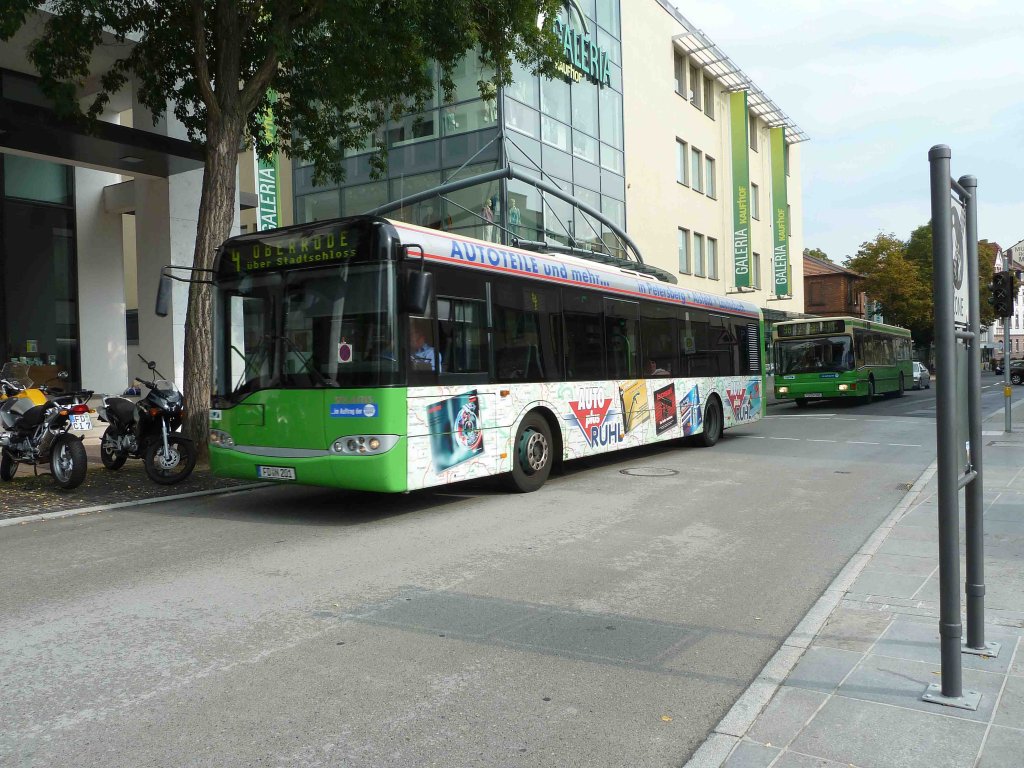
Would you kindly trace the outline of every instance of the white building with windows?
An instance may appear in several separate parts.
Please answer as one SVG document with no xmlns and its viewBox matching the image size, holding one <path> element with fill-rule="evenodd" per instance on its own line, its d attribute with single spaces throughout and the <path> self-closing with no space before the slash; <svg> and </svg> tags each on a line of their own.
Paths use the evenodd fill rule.
<svg viewBox="0 0 1024 768">
<path fill-rule="evenodd" d="M 1010 333 L 1010 359 L 1017 359 L 1024 358 L 1024 282 L 1018 290 L 1014 303 L 1014 313 L 1012 317 L 1006 319 Z M 1003 348 L 1004 330 L 1003 319 L 997 317 L 990 330 L 992 349 L 992 359 L 1001 360 L 1003 356 Z M 1024 272 L 1024 239 L 1003 251 L 1010 254 L 1011 270 Z M 1004 254 L 998 254 L 994 267 L 994 271 L 1000 271 L 1004 269 Z"/>
</svg>

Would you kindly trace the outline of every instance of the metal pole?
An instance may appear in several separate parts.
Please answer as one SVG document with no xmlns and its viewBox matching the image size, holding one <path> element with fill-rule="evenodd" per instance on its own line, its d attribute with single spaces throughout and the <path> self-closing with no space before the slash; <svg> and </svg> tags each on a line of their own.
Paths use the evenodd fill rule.
<svg viewBox="0 0 1024 768">
<path fill-rule="evenodd" d="M 960 620 L 959 573 L 958 487 L 959 468 L 957 458 L 955 369 L 956 341 L 954 333 L 950 175 L 950 147 L 938 144 L 929 151 L 934 274 L 933 290 L 937 380 L 936 436 L 938 467 L 938 517 L 940 596 L 941 696 L 948 699 L 960 699 L 962 695 L 961 647 L 962 627 Z"/>
<path fill-rule="evenodd" d="M 1010 318 L 1000 318 L 1003 328 L 1003 348 L 1004 402 L 1004 431 L 1008 433 L 1012 432 L 1011 413 L 1011 402 L 1009 394 L 1011 390 L 1010 375 Z M 1012 275 L 1011 266 L 1011 255 L 1009 249 L 1003 251 L 1003 269 Z"/>
<path fill-rule="evenodd" d="M 970 460 L 975 477 L 965 488 L 966 597 L 967 613 L 967 648 L 977 651 L 987 651 L 984 638 L 984 613 L 985 599 L 983 544 L 983 469 L 981 399 L 981 370 L 978 241 L 977 234 L 977 179 L 973 176 L 961 176 L 959 183 L 967 194 L 966 207 L 967 270 L 969 307 L 969 329 L 974 335 L 969 347 L 968 392 Z"/>
</svg>

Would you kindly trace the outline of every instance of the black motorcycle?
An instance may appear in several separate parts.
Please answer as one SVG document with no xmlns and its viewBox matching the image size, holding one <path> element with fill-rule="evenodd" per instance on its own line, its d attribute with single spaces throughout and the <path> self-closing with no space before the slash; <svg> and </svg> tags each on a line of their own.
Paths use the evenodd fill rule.
<svg viewBox="0 0 1024 768">
<path fill-rule="evenodd" d="M 0 372 L 0 458 L 0 481 L 11 482 L 20 464 L 31 465 L 34 471 L 38 466 L 49 464 L 53 479 L 60 488 L 70 490 L 80 485 L 85 479 L 87 470 L 87 455 L 80 435 L 72 434 L 71 429 L 91 430 L 89 399 L 93 393 L 89 391 L 65 393 L 42 386 L 33 388 L 33 382 L 27 375 L 27 366 L 8 362 Z"/>
<path fill-rule="evenodd" d="M 129 458 L 142 459 L 149 478 L 159 484 L 169 485 L 177 483 L 188 477 L 194 469 L 197 453 L 193 442 L 176 431 L 181 426 L 184 406 L 182 395 L 173 382 L 163 378 L 154 363 L 139 355 L 153 373 L 160 378 L 153 381 L 138 379 L 150 392 L 136 403 L 124 397 L 106 396 L 97 411 L 100 420 L 110 425 L 102 435 L 100 455 L 103 465 L 109 470 L 119 470 Z"/>
</svg>

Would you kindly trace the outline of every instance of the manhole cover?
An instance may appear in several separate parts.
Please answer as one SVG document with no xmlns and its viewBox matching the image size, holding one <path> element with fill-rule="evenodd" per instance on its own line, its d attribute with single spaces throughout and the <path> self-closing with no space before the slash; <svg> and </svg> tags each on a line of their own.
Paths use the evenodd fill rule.
<svg viewBox="0 0 1024 768">
<path fill-rule="evenodd" d="M 901 483 L 897 485 L 897 490 L 901 491 L 908 492 L 913 488 L 913 483 Z"/>
<path fill-rule="evenodd" d="M 678 475 L 678 471 L 672 469 L 652 467 L 639 467 L 620 470 L 620 474 L 645 477 L 657 477 Z"/>
</svg>

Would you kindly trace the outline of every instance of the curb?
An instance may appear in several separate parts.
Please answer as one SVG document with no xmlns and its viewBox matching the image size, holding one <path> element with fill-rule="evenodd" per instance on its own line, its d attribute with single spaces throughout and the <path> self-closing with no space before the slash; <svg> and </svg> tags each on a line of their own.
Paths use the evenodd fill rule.
<svg viewBox="0 0 1024 768">
<path fill-rule="evenodd" d="M 720 768 L 775 694 L 871 558 L 884 542 L 892 529 L 937 471 L 937 458 L 921 474 L 910 489 L 860 549 L 855 553 L 770 660 L 685 764 L 683 768 Z M 1005 405 L 981 417 L 983 423 L 1004 413 Z M 1024 400 L 1011 403 L 1011 411 L 1021 405 Z"/>
<path fill-rule="evenodd" d="M 64 518 L 83 514 L 106 511 L 133 506 L 138 506 L 198 497 L 217 495 L 224 495 L 267 487 L 267 483 L 253 483 L 249 484 L 220 489 L 212 489 L 139 500 L 98 505 L 71 509 L 0 520 L 0 528 L 32 522 Z"/>
</svg>

